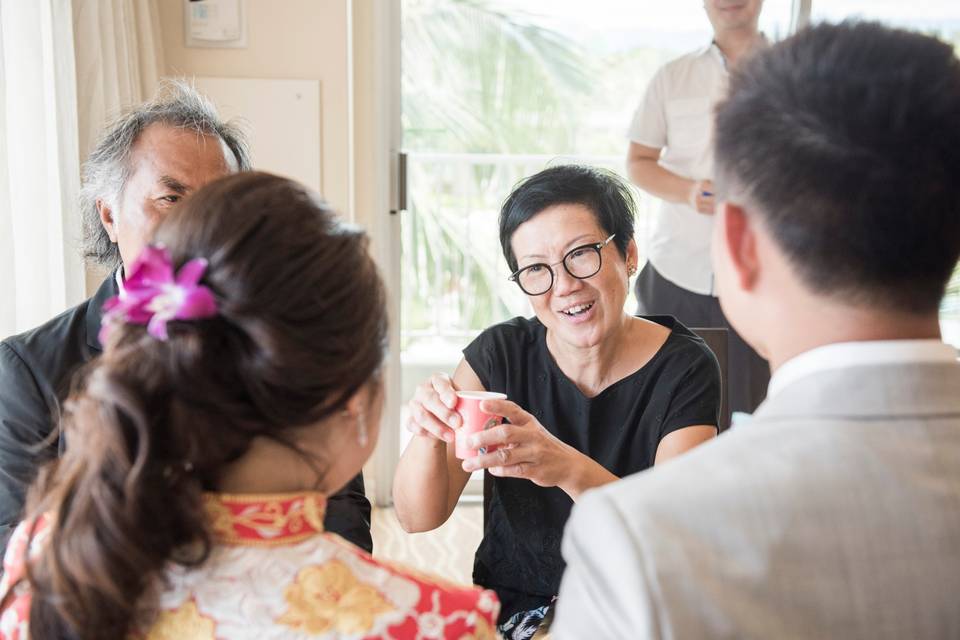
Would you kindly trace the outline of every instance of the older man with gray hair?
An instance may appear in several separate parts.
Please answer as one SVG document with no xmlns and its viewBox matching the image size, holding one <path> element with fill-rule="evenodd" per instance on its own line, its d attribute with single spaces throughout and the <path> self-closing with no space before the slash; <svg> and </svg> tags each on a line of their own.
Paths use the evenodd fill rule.
<svg viewBox="0 0 960 640">
<path fill-rule="evenodd" d="M 112 271 L 91 298 L 36 328 L 0 342 L 0 553 L 9 534 L 21 516 L 26 490 L 41 464 L 56 457 L 66 443 L 57 431 L 60 406 L 67 396 L 76 370 L 102 352 L 98 338 L 102 305 L 122 287 L 125 264 L 131 264 L 149 240 L 155 225 L 180 201 L 205 184 L 230 173 L 251 168 L 242 132 L 234 125 L 221 120 L 210 102 L 183 82 L 167 82 L 155 99 L 127 112 L 108 128 L 83 166 L 83 183 L 80 195 L 85 258 Z M 326 527 L 369 551 L 372 547 L 369 522 L 370 505 L 364 495 L 362 475 L 358 477 L 329 502 Z"/>
</svg>

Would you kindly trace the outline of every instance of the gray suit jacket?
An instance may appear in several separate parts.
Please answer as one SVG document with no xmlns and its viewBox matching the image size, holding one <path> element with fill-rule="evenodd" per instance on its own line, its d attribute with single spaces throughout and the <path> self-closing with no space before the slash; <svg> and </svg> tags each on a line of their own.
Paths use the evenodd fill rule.
<svg viewBox="0 0 960 640">
<path fill-rule="evenodd" d="M 858 367 L 819 373 L 795 381 L 759 408 L 752 420 L 666 464 L 587 494 L 575 508 L 566 530 L 563 551 L 568 567 L 561 586 L 552 638 L 557 640 L 623 638 L 836 638 L 851 639 L 960 638 L 960 365 L 946 363 Z"/>
</svg>

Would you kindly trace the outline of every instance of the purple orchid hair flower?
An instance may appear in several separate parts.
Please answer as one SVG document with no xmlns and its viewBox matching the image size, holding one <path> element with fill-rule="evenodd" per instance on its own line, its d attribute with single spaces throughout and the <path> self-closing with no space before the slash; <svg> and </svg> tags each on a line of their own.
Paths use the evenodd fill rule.
<svg viewBox="0 0 960 640">
<path fill-rule="evenodd" d="M 174 275 L 172 260 L 168 250 L 161 245 L 148 245 L 132 264 L 129 276 L 124 282 L 119 295 L 111 298 L 103 305 L 104 314 L 99 337 L 101 344 L 105 344 L 112 327 L 121 322 L 147 325 L 148 334 L 163 341 L 168 339 L 167 324 L 170 320 L 187 320 L 214 317 L 217 313 L 217 306 L 213 294 L 209 288 L 198 284 L 207 267 L 207 259 L 195 258 L 185 264 Z"/>
</svg>

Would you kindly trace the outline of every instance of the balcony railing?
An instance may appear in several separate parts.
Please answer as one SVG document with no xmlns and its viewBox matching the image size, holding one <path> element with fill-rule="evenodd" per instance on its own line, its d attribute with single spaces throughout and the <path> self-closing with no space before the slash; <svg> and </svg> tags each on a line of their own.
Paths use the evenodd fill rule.
<svg viewBox="0 0 960 640">
<path fill-rule="evenodd" d="M 503 200 L 520 180 L 549 166 L 566 163 L 592 164 L 623 175 L 624 157 L 618 156 L 486 154 L 411 152 L 408 156 L 410 211 L 402 223 L 402 347 L 405 362 L 456 363 L 461 348 L 487 326 L 517 315 L 531 315 L 529 304 L 514 284 L 506 279 L 509 273 L 501 252 L 496 221 Z M 960 341 L 960 280 L 957 276 L 943 303 L 944 329 L 951 341 Z M 635 190 L 638 211 L 636 230 L 641 265 L 645 260 L 649 223 L 658 200 Z"/>
</svg>

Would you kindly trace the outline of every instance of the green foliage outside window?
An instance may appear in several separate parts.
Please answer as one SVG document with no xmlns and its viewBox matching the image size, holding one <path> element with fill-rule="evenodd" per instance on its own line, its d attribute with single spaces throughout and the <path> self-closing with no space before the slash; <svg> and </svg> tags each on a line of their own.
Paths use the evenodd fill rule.
<svg viewBox="0 0 960 640">
<path fill-rule="evenodd" d="M 618 108 L 633 106 L 653 71 L 670 56 L 659 50 L 643 48 L 598 57 L 566 36 L 539 24 L 536 17 L 484 0 L 406 0 L 403 11 L 402 79 L 404 148 L 408 151 L 410 210 L 402 224 L 402 267 L 404 348 L 419 336 L 445 334 L 462 341 L 492 323 L 528 310 L 524 298 L 507 279 L 496 231 L 496 218 L 501 202 L 519 180 L 558 160 L 556 154 L 595 154 L 591 161 L 622 172 L 627 122 L 620 113 L 611 114 L 611 101 Z"/>
<path fill-rule="evenodd" d="M 473 335 L 492 323 L 528 311 L 524 297 L 506 280 L 507 272 L 497 237 L 496 218 L 501 202 L 517 181 L 559 160 L 557 154 L 592 154 L 590 161 L 622 173 L 629 114 L 655 70 L 678 52 L 643 46 L 622 50 L 587 49 L 565 35 L 545 26 L 540 18 L 516 10 L 522 3 L 501 4 L 493 0 L 405 0 L 403 8 L 402 83 L 404 148 L 408 151 L 410 209 L 402 222 L 402 321 L 404 350 L 418 340 L 445 336 L 449 343 L 462 347 Z M 960 272 L 958 268 L 943 303 L 943 314 L 960 318 Z M 638 228 L 641 234 L 654 201 L 638 193 L 641 212 Z M 938 35 L 953 42 L 960 53 L 960 31 Z"/>
</svg>

